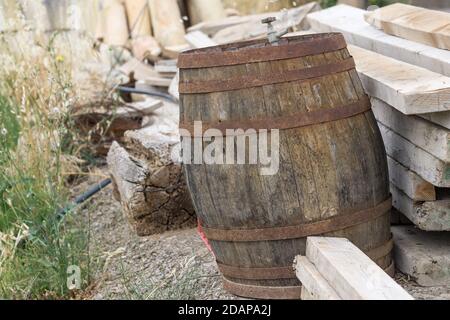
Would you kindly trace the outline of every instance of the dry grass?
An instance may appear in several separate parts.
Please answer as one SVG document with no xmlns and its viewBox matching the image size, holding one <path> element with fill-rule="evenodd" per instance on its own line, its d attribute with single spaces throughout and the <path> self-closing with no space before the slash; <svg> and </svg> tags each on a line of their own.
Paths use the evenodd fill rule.
<svg viewBox="0 0 450 320">
<path fill-rule="evenodd" d="M 82 271 L 82 285 L 87 286 L 89 257 L 84 226 L 78 221 L 59 221 L 54 214 L 68 199 L 67 173 L 78 173 L 81 161 L 77 157 L 82 146 L 77 143 L 69 111 L 77 104 L 78 88 L 74 87 L 73 75 L 78 57 L 73 54 L 73 48 L 64 45 L 60 34 L 45 34 L 29 28 L 18 13 L 13 32 L 0 33 L 0 121 L 0 210 L 0 298 L 56 298 L 67 297 L 71 292 L 67 287 L 67 266 L 78 265 Z"/>
</svg>

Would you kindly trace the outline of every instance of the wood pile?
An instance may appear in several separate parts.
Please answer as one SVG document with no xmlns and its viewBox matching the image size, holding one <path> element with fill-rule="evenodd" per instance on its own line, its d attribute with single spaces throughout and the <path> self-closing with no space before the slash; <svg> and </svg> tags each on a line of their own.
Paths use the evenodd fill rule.
<svg viewBox="0 0 450 320">
<path fill-rule="evenodd" d="M 420 16 L 422 20 L 429 14 L 429 10 L 403 5 L 388 6 L 369 13 L 359 9 L 343 5 L 308 15 L 308 21 L 314 30 L 323 32 L 334 31 L 342 32 L 350 44 L 349 51 L 355 59 L 358 71 L 366 91 L 372 98 L 373 110 L 384 139 L 388 159 L 394 207 L 420 228 L 427 231 L 450 231 L 450 206 L 447 200 L 450 196 L 449 118 L 450 112 L 450 51 L 438 48 L 439 42 L 431 46 L 416 42 L 428 37 L 423 35 L 423 23 L 417 28 L 411 20 L 410 32 L 402 35 L 409 40 L 387 34 L 371 25 L 368 21 L 378 26 L 388 26 L 395 31 L 394 25 L 404 25 L 406 20 L 398 20 L 398 15 L 405 11 L 403 17 L 410 15 L 414 12 L 413 17 Z M 445 16 L 450 22 L 450 14 L 431 11 L 431 16 Z M 435 31 L 430 31 L 428 35 L 432 40 Z"/>
<path fill-rule="evenodd" d="M 297 256 L 294 265 L 297 276 L 302 283 L 302 300 L 414 300 L 411 296 L 375 263 L 366 255 L 347 239 L 343 238 L 308 237 L 306 244 L 306 256 Z"/>
</svg>

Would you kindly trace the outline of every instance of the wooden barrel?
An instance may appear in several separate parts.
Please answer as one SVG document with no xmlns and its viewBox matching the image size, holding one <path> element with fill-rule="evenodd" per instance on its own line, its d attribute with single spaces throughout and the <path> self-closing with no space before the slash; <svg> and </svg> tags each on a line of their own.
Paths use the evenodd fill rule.
<svg viewBox="0 0 450 320">
<path fill-rule="evenodd" d="M 216 128 L 222 132 L 229 128 L 279 129 L 279 171 L 273 175 L 260 175 L 261 164 L 185 164 L 186 177 L 195 208 L 203 229 L 212 247 L 227 290 L 239 296 L 258 298 L 299 298 L 301 285 L 295 275 L 292 266 L 295 255 L 305 255 L 306 237 L 316 235 L 348 238 L 385 270 L 392 274 L 390 215 L 391 204 L 386 156 L 382 139 L 371 109 L 370 101 L 364 91 L 343 37 L 339 32 L 284 38 L 276 45 L 271 45 L 264 39 L 189 51 L 180 55 L 180 127 L 183 140 L 193 133 L 193 121 L 201 121 L 204 128 Z"/>
</svg>

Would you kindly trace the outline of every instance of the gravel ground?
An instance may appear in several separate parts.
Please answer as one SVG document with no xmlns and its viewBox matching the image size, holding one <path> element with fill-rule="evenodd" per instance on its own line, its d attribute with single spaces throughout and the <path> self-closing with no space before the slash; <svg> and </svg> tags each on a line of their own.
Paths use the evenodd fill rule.
<svg viewBox="0 0 450 320">
<path fill-rule="evenodd" d="M 91 249 L 98 256 L 103 268 L 97 273 L 95 285 L 85 295 L 89 299 L 237 299 L 223 290 L 220 276 L 215 265 L 213 256 L 207 249 L 198 235 L 195 229 L 176 231 L 148 237 L 138 237 L 123 216 L 119 204 L 112 197 L 112 188 L 110 187 L 95 196 L 89 209 L 85 208 L 80 213 L 87 217 L 90 211 Z M 401 285 L 412 295 L 417 299 L 445 299 L 450 300 L 450 287 L 421 287 L 406 275 L 397 272 L 395 279 Z M 84 184 L 77 189 L 82 190 L 87 186 Z"/>
</svg>

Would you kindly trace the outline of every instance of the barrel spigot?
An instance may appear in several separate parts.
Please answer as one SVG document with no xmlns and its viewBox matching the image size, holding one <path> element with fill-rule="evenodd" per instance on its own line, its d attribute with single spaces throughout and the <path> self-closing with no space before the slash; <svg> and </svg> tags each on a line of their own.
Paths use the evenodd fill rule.
<svg viewBox="0 0 450 320">
<path fill-rule="evenodd" d="M 266 24 L 267 24 L 268 32 L 267 31 L 268 39 L 269 43 L 273 44 L 277 44 L 281 37 L 286 34 L 288 33 L 288 29 L 283 30 L 277 32 L 272 24 L 272 23 L 276 21 L 276 17 L 269 17 L 262 19 L 261 23 Z"/>
</svg>

